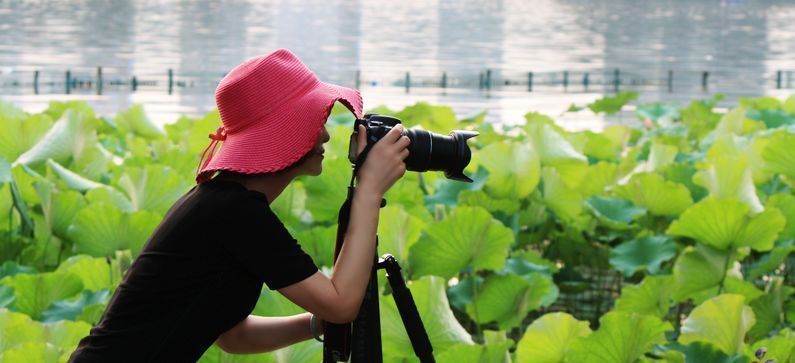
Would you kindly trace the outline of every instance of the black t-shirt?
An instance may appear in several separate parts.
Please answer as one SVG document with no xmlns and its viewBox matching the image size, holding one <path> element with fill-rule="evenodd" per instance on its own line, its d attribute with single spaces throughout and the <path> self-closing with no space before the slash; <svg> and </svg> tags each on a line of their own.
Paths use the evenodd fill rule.
<svg viewBox="0 0 795 363">
<path fill-rule="evenodd" d="M 264 194 L 249 190 L 235 182 L 213 179 L 205 183 L 195 186 L 173 205 L 133 263 L 115 292 L 100 320 L 80 342 L 68 362 L 196 362 L 220 335 L 248 316 L 255 306 L 264 282 L 272 291 L 300 281 L 317 272 L 317 267 L 271 210 Z"/>
</svg>

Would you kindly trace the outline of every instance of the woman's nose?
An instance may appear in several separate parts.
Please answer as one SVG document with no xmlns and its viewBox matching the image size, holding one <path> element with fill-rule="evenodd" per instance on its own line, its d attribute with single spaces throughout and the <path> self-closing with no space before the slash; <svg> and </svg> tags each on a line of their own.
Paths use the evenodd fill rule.
<svg viewBox="0 0 795 363">
<path fill-rule="evenodd" d="M 330 139 L 330 135 L 327 130 L 325 126 L 324 127 L 322 130 L 321 139 L 322 139 L 322 143 L 325 143 L 329 141 Z"/>
</svg>

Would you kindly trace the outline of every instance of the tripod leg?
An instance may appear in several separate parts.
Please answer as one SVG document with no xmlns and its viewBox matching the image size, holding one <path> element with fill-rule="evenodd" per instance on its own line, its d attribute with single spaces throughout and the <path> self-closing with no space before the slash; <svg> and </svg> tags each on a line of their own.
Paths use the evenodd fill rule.
<svg viewBox="0 0 795 363">
<path fill-rule="evenodd" d="M 432 363 L 436 361 L 432 354 L 433 349 L 410 290 L 408 289 L 400 272 L 400 266 L 392 255 L 386 254 L 378 264 L 379 268 L 385 268 L 388 280 L 392 289 L 392 294 L 415 353 L 422 363 Z"/>
<path fill-rule="evenodd" d="M 371 273 L 370 279 L 357 317 L 353 324 L 353 333 L 351 345 L 351 363 L 380 363 L 383 361 L 382 352 L 382 348 L 380 320 L 380 312 L 376 262 L 375 260 Z"/>
</svg>

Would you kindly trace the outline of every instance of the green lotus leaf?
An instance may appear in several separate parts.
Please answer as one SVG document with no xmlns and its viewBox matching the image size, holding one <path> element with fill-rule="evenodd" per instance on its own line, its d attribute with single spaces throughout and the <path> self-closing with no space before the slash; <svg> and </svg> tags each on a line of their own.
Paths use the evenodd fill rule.
<svg viewBox="0 0 795 363">
<path fill-rule="evenodd" d="M 424 197 L 425 204 L 431 207 L 437 204 L 441 204 L 452 207 L 457 205 L 460 192 L 467 190 L 475 191 L 483 189 L 489 177 L 488 171 L 483 167 L 478 167 L 477 172 L 468 176 L 473 179 L 473 183 L 466 183 L 445 179 L 438 179 L 435 183 L 431 194 Z M 417 185 L 412 185 L 410 188 L 416 190 Z M 405 176 L 395 184 L 401 183 L 401 180 L 406 178 Z M 389 190 L 394 189 L 394 187 Z"/>
<path fill-rule="evenodd" d="M 490 173 L 485 186 L 492 195 L 502 198 L 513 198 L 520 199 L 529 195 L 538 184 L 540 175 L 540 166 L 538 154 L 527 145 L 508 141 L 492 144 L 477 153 L 480 163 Z"/>
<path fill-rule="evenodd" d="M 708 300 L 696 307 L 682 324 L 679 342 L 685 344 L 698 341 L 712 344 L 728 355 L 743 354 L 745 347 L 745 335 L 756 322 L 753 311 L 749 306 L 745 305 L 745 297 L 734 294 L 723 294 Z"/>
<path fill-rule="evenodd" d="M 52 119 L 48 116 L 44 114 L 28 115 L 22 113 L 15 115 L 0 115 L 0 126 L 4 131 L 0 136 L 0 156 L 9 161 L 16 160 L 23 153 L 35 145 L 47 132 L 53 123 Z"/>
<path fill-rule="evenodd" d="M 753 310 L 756 322 L 748 332 L 749 341 L 755 341 L 767 337 L 768 333 L 777 326 L 784 321 L 784 307 L 786 302 L 790 300 L 790 296 L 795 292 L 795 288 L 783 285 L 783 278 L 779 277 L 773 277 L 769 283 L 765 294 L 751 301 L 750 305 Z M 750 299 L 745 300 L 750 302 Z"/>
<path fill-rule="evenodd" d="M 592 333 L 587 322 L 578 320 L 566 313 L 548 313 L 534 321 L 527 329 L 517 344 L 516 363 L 563 363 L 564 354 L 571 344 L 579 337 L 586 337 Z"/>
<path fill-rule="evenodd" d="M 132 250 L 133 255 L 137 255 L 162 219 L 160 215 L 147 211 L 139 211 L 131 213 L 124 213 L 112 206 L 104 203 L 94 203 L 89 205 L 78 212 L 72 224 L 68 227 L 67 232 L 69 239 L 75 243 L 75 252 L 87 254 L 98 257 L 113 255 L 117 250 L 128 249 Z"/>
<path fill-rule="evenodd" d="M 756 351 L 762 348 L 766 349 L 765 359 L 775 359 L 775 362 L 782 362 L 791 363 L 795 355 L 795 332 L 789 329 L 782 329 L 778 334 L 767 339 L 761 340 L 753 344 L 752 351 Z"/>
<path fill-rule="evenodd" d="M 295 180 L 288 185 L 276 199 L 271 202 L 270 207 L 283 223 L 288 226 L 300 224 L 302 220 L 310 219 L 311 215 L 307 212 L 305 207 L 307 196 L 306 189 L 301 181 Z"/>
<path fill-rule="evenodd" d="M 55 175 L 70 189 L 81 192 L 85 192 L 92 189 L 105 187 L 106 185 L 88 179 L 62 166 L 53 160 L 49 158 L 46 163 L 49 172 Z"/>
<path fill-rule="evenodd" d="M 734 198 L 748 205 L 754 213 L 761 212 L 764 208 L 758 198 L 753 180 L 753 176 L 747 155 L 735 149 L 730 138 L 721 138 L 710 148 L 705 169 L 697 173 L 692 179 L 695 183 L 707 189 L 711 196 L 718 198 Z"/>
<path fill-rule="evenodd" d="M 676 146 L 666 144 L 658 142 L 652 142 L 649 151 L 647 160 L 641 162 L 627 175 L 618 184 L 625 184 L 635 175 L 641 173 L 651 173 L 667 166 L 674 162 L 679 150 Z"/>
<path fill-rule="evenodd" d="M 104 313 L 107 306 L 106 304 L 97 303 L 99 304 L 86 305 L 76 318 L 76 321 L 82 321 L 91 324 L 92 326 L 97 324 Z"/>
<path fill-rule="evenodd" d="M 475 295 L 476 291 L 480 290 L 484 282 L 484 278 L 478 275 L 471 275 L 461 279 L 460 281 L 450 286 L 447 293 L 451 306 L 459 310 L 464 311 L 466 310 L 466 306 L 471 303 Z"/>
<path fill-rule="evenodd" d="M 709 194 L 705 188 L 693 182 L 693 177 L 698 171 L 692 163 L 683 161 L 684 162 L 676 162 L 667 166 L 660 171 L 666 180 L 685 185 L 689 190 L 693 200 L 697 201 L 702 199 Z"/>
<path fill-rule="evenodd" d="M 216 108 L 199 119 L 193 119 L 182 116 L 176 123 L 167 124 L 163 126 L 169 138 L 172 142 L 180 145 L 190 157 L 198 157 L 205 148 L 210 144 L 211 140 L 208 134 L 214 134 L 221 124 L 220 115 Z M 191 167 L 195 169 L 195 164 Z"/>
<path fill-rule="evenodd" d="M 635 111 L 638 118 L 642 120 L 649 119 L 662 125 L 667 125 L 679 117 L 679 111 L 677 107 L 667 104 L 658 102 L 656 103 L 644 104 L 639 106 Z"/>
<path fill-rule="evenodd" d="M 24 273 L 29 274 L 36 273 L 36 269 L 28 266 L 20 265 L 13 261 L 7 260 L 0 266 L 0 279 L 7 276 L 13 276 L 17 274 Z"/>
<path fill-rule="evenodd" d="M 743 355 L 734 355 L 730 356 L 720 350 L 712 344 L 696 341 L 685 346 L 680 344 L 673 344 L 669 345 L 673 351 L 680 352 L 683 356 L 681 362 L 684 363 L 700 363 L 704 362 L 717 363 L 749 363 L 749 360 Z"/>
<path fill-rule="evenodd" d="M 721 118 L 721 115 L 713 112 L 713 108 L 716 104 L 718 100 L 714 99 L 712 100 L 698 100 L 692 101 L 690 105 L 680 111 L 681 113 L 683 123 L 688 126 L 690 137 L 696 139 L 700 139 L 712 130 L 713 130 Z"/>
<path fill-rule="evenodd" d="M 437 277 L 423 277 L 423 278 L 409 282 L 408 286 L 411 292 L 427 334 L 435 351 L 442 352 L 456 344 L 473 344 L 471 336 L 456 319 L 449 305 L 445 292 L 445 280 Z M 381 331 L 384 357 L 407 358 L 415 356 L 407 333 L 394 301 L 391 296 L 382 295 L 380 299 L 381 313 Z"/>
<path fill-rule="evenodd" d="M 82 338 L 88 335 L 91 328 L 91 325 L 81 321 L 60 321 L 56 323 L 41 324 L 48 343 L 52 344 L 60 349 L 64 352 L 71 354 Z"/>
<path fill-rule="evenodd" d="M 673 273 L 676 286 L 673 297 L 675 301 L 681 301 L 689 297 L 694 298 L 698 303 L 717 294 L 720 282 L 730 273 L 726 271 L 727 260 L 731 258 L 729 251 L 719 250 L 703 245 L 696 245 L 696 247 L 686 247 L 679 256 L 673 268 Z"/>
<path fill-rule="evenodd" d="M 115 121 L 119 128 L 119 131 L 123 133 L 131 132 L 137 135 L 150 139 L 165 137 L 166 133 L 162 128 L 151 120 L 145 113 L 143 105 L 137 104 L 128 109 L 118 113 Z"/>
<path fill-rule="evenodd" d="M 549 276 L 539 273 L 532 273 L 525 276 L 521 276 L 513 274 L 493 275 L 486 278 L 481 291 L 476 294 L 471 304 L 467 306 L 466 310 L 469 315 L 476 322 L 483 324 L 495 321 L 501 329 L 508 329 L 520 325 L 523 319 L 529 312 L 554 303 L 558 295 L 558 290 Z"/>
<path fill-rule="evenodd" d="M 577 189 L 582 193 L 583 197 L 589 197 L 594 195 L 598 195 L 603 193 L 607 187 L 614 185 L 618 179 L 618 164 L 602 161 L 601 161 L 595 164 L 588 165 L 586 173 Z"/>
<path fill-rule="evenodd" d="M 120 210 L 120 211 L 130 213 L 135 211 L 135 208 L 126 195 L 115 188 L 111 186 L 103 186 L 103 187 L 92 189 L 86 192 L 85 199 L 90 203 L 105 203 L 113 206 Z"/>
<path fill-rule="evenodd" d="M 28 315 L 7 310 L 8 309 L 0 308 L 0 352 L 6 351 L 25 342 L 39 342 L 44 340 L 44 333 L 41 325 L 31 319 Z"/>
<path fill-rule="evenodd" d="M 41 322 L 54 322 L 64 320 L 76 320 L 79 315 L 89 306 L 98 304 L 105 307 L 111 296 L 110 290 L 106 289 L 102 289 L 95 292 L 84 290 L 77 298 L 57 301 L 53 302 L 41 315 Z"/>
<path fill-rule="evenodd" d="M 616 160 L 622 144 L 615 144 L 612 139 L 602 134 L 596 133 L 589 131 L 584 131 L 581 135 L 585 136 L 585 143 L 583 148 L 583 152 L 586 156 L 602 160 Z"/>
<path fill-rule="evenodd" d="M 652 349 L 653 345 L 666 342 L 665 332 L 672 330 L 671 325 L 653 316 L 614 311 L 603 315 L 600 321 L 600 328 L 588 336 L 575 341 L 565 355 L 565 362 L 576 362 L 633 363 L 641 356 Z"/>
<path fill-rule="evenodd" d="M 134 167 L 126 168 L 115 183 L 124 191 L 129 198 L 134 208 L 139 211 L 143 210 L 155 212 L 164 215 L 172 205 L 176 201 L 189 190 L 191 186 L 188 180 L 183 179 L 179 174 L 174 173 L 170 167 L 162 165 L 152 164 L 142 168 Z"/>
<path fill-rule="evenodd" d="M 779 235 L 779 239 L 784 240 L 795 238 L 795 196 L 788 194 L 776 194 L 769 197 L 765 203 L 768 208 L 776 208 L 782 213 L 786 220 L 786 223 L 784 228 Z"/>
<path fill-rule="evenodd" d="M 635 272 L 645 270 L 652 274 L 656 274 L 660 272 L 660 265 L 676 255 L 676 247 L 673 241 L 669 238 L 665 236 L 649 236 L 625 242 L 611 250 L 610 255 L 610 264 L 617 270 L 622 272 L 627 276 L 632 276 Z"/>
<path fill-rule="evenodd" d="M 640 284 L 635 285 L 625 286 L 621 291 L 621 296 L 616 300 L 615 311 L 622 311 L 647 315 L 655 316 L 662 319 L 667 315 L 672 303 L 671 298 L 674 287 L 674 280 L 672 275 L 662 275 L 660 276 L 646 276 Z"/>
<path fill-rule="evenodd" d="M 306 207 L 311 213 L 315 223 L 330 222 L 336 223 L 340 207 L 346 198 L 347 188 L 350 182 L 351 172 L 350 162 L 344 157 L 340 156 L 336 157 L 332 156 L 323 160 L 323 170 L 321 175 L 302 179 L 308 196 L 306 200 Z"/>
<path fill-rule="evenodd" d="M 773 133 L 766 146 L 762 151 L 761 156 L 765 163 L 765 169 L 773 173 L 778 173 L 786 176 L 791 179 L 795 179 L 795 148 L 791 147 L 795 144 L 795 134 L 787 131 L 782 130 Z"/>
<path fill-rule="evenodd" d="M 764 295 L 764 292 L 757 287 L 753 282 L 743 280 L 740 274 L 736 274 L 736 276 L 727 276 L 724 282 L 724 290 L 721 292 L 732 294 L 743 295 L 746 299 L 746 301 L 752 301 Z"/>
<path fill-rule="evenodd" d="M 747 113 L 748 118 L 760 121 L 764 123 L 767 129 L 771 129 L 795 124 L 795 115 L 789 112 L 779 109 L 765 109 L 761 110 L 749 110 Z"/>
<path fill-rule="evenodd" d="M 114 281 L 111 276 L 111 267 L 107 259 L 88 256 L 86 255 L 75 255 L 67 259 L 60 264 L 56 270 L 58 272 L 69 273 L 73 273 L 79 277 L 85 289 L 92 291 L 97 291 L 101 289 L 110 289 L 115 287 L 117 281 Z"/>
<path fill-rule="evenodd" d="M 435 275 L 449 278 L 455 276 L 459 271 L 469 267 L 475 270 L 499 270 L 503 266 L 513 239 L 512 231 L 495 219 L 485 210 L 479 207 L 457 207 L 441 222 L 430 225 L 425 231 L 427 238 L 423 239 L 411 246 L 409 258 L 416 276 Z"/>
<path fill-rule="evenodd" d="M 795 249 L 795 243 L 791 240 L 777 243 L 770 252 L 764 255 L 752 264 L 748 272 L 748 276 L 753 280 L 759 279 L 764 275 L 777 269 L 780 268 L 786 259 Z"/>
<path fill-rule="evenodd" d="M 325 154 L 328 155 L 332 155 L 339 158 L 348 158 L 350 138 L 352 131 L 353 122 L 341 125 L 333 125 L 326 124 L 326 128 L 330 136 L 330 140 L 324 144 Z M 353 117 L 353 115 L 343 106 L 347 114 Z"/>
<path fill-rule="evenodd" d="M 572 162 L 568 163 L 562 163 L 551 167 L 556 170 L 565 186 L 572 189 L 577 189 L 586 182 L 585 178 L 590 170 L 588 163 Z"/>
<path fill-rule="evenodd" d="M 332 267 L 335 248 L 337 226 L 322 227 L 324 226 L 318 226 L 299 232 L 295 237 L 299 242 L 303 250 L 310 255 L 317 266 L 325 266 Z M 384 241 L 381 237 L 380 241 Z"/>
<path fill-rule="evenodd" d="M 73 191 L 55 191 L 52 185 L 45 182 L 38 181 L 33 184 L 38 194 L 41 201 L 41 206 L 47 226 L 49 227 L 53 234 L 62 239 L 67 237 L 66 231 L 68 227 L 72 222 L 76 213 L 86 205 L 86 201 L 80 193 Z"/>
<path fill-rule="evenodd" d="M 295 362 L 317 362 L 322 361 L 322 345 L 314 340 L 308 340 L 280 350 L 269 353 L 251 354 L 232 354 L 224 351 L 214 344 L 209 347 L 198 361 L 200 363 L 276 363 L 274 362 L 286 363 L 293 362 L 286 359 L 291 349 L 298 348 L 303 348 L 307 346 L 319 346 L 318 352 L 319 354 L 316 359 L 300 360 Z M 283 353 L 277 357 L 276 352 Z"/>
<path fill-rule="evenodd" d="M 43 342 L 26 342 L 13 348 L 7 350 L 0 355 L 0 360 L 7 363 L 18 363 L 41 362 L 58 362 L 60 357 L 60 349 L 54 345 Z"/>
<path fill-rule="evenodd" d="M 548 208 L 552 210 L 561 220 L 583 229 L 588 220 L 583 209 L 583 198 L 578 191 L 568 187 L 564 184 L 557 170 L 551 167 L 544 167 L 542 172 L 544 184 L 543 187 L 543 196 Z"/>
<path fill-rule="evenodd" d="M 615 188 L 615 192 L 616 196 L 630 200 L 637 206 L 647 209 L 651 214 L 665 216 L 677 216 L 690 206 L 693 202 L 687 187 L 681 184 L 665 180 L 659 175 L 651 173 L 641 173 L 633 176 L 625 185 Z"/>
<path fill-rule="evenodd" d="M 421 235 L 427 224 L 421 219 L 409 214 L 401 205 L 396 206 L 388 206 L 382 209 L 380 213 L 378 229 L 379 245 L 378 247 L 379 255 L 387 253 L 391 254 L 400 262 L 403 269 L 410 270 L 409 260 L 409 252 L 412 246 L 419 241 Z"/>
<path fill-rule="evenodd" d="M 541 164 L 545 166 L 550 165 L 556 165 L 568 163 L 583 163 L 588 160 L 583 154 L 577 151 L 561 133 L 548 123 L 542 122 L 529 122 L 525 127 L 527 134 L 527 138 L 535 152 L 539 155 Z M 502 158 L 510 154 L 502 154 Z"/>
<path fill-rule="evenodd" d="M 673 235 L 689 237 L 719 249 L 725 249 L 743 247 L 750 247 L 758 251 L 766 251 L 771 249 L 779 233 L 785 225 L 785 220 L 780 211 L 774 208 L 770 208 L 753 216 L 749 215 L 749 206 L 733 199 L 719 199 L 712 197 L 707 197 L 683 212 L 679 219 L 673 222 L 665 233 Z"/>
<path fill-rule="evenodd" d="M 20 194 L 21 200 L 23 200 L 27 206 L 32 207 L 39 204 L 40 199 L 34 187 L 33 188 L 34 182 L 40 181 L 43 182 L 49 182 L 40 174 L 24 164 L 16 165 L 12 168 L 11 172 L 14 183 L 18 189 Z"/>
<path fill-rule="evenodd" d="M 633 91 L 621 91 L 612 96 L 606 96 L 586 105 L 589 109 L 595 113 L 599 113 L 603 112 L 608 115 L 610 115 L 619 112 L 623 106 L 638 98 L 639 94 Z"/>
<path fill-rule="evenodd" d="M 78 276 L 71 273 L 49 272 L 37 274 L 20 274 L 10 277 L 5 277 L 0 282 L 14 289 L 15 300 L 13 304 L 13 310 L 27 314 L 34 319 L 39 320 L 42 314 L 53 302 L 66 299 L 75 295 L 82 291 L 83 286 Z"/>
<path fill-rule="evenodd" d="M 738 106 L 723 115 L 715 128 L 715 133 L 719 135 L 722 134 L 741 134 L 743 125 L 745 118 L 746 110 L 743 106 Z"/>
<path fill-rule="evenodd" d="M 36 144 L 19 156 L 14 163 L 34 166 L 44 163 L 48 159 L 52 159 L 61 164 L 66 164 L 70 159 L 78 157 L 82 151 L 89 146 L 97 143 L 97 139 L 93 119 L 72 109 L 67 109 L 63 114 L 39 140 Z"/>
<path fill-rule="evenodd" d="M 490 196 L 485 192 L 481 190 L 477 191 L 463 190 L 459 195 L 459 203 L 463 206 L 478 206 L 483 208 L 492 213 L 498 212 L 502 212 L 507 215 L 511 215 L 517 213 L 520 207 L 520 203 L 518 199 L 506 198 L 495 198 Z"/>
<path fill-rule="evenodd" d="M 98 142 L 87 145 L 75 157 L 69 168 L 79 174 L 88 179 L 102 180 L 111 168 L 116 166 L 113 162 L 114 155 L 108 151 Z"/>
<path fill-rule="evenodd" d="M 626 229 L 636 219 L 646 213 L 645 209 L 634 206 L 632 203 L 625 199 L 610 197 L 594 196 L 587 199 L 586 204 L 594 215 L 603 223 L 609 227 L 616 229 Z"/>
<path fill-rule="evenodd" d="M 446 135 L 452 130 L 456 128 L 458 122 L 454 113 L 450 107 L 446 106 L 440 106 L 432 105 L 426 102 L 418 102 L 413 105 L 407 107 L 394 115 L 404 124 L 406 128 L 413 128 L 419 125 L 423 129 L 436 133 Z"/>
<path fill-rule="evenodd" d="M 438 356 L 436 361 L 440 363 L 463 363 L 467 362 L 476 363 L 487 363 L 503 361 L 512 343 L 509 341 L 493 344 L 480 345 L 456 344 L 437 355 Z"/>
</svg>

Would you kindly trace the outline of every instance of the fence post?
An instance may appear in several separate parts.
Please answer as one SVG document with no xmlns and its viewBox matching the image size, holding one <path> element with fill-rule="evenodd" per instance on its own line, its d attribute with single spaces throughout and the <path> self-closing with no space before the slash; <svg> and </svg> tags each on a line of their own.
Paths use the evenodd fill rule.
<svg viewBox="0 0 795 363">
<path fill-rule="evenodd" d="M 66 92 L 66 94 L 70 94 L 71 88 L 71 74 L 70 70 L 67 70 L 65 74 Z"/>
<path fill-rule="evenodd" d="M 410 87 L 411 81 L 410 76 L 410 72 L 406 72 L 405 77 L 405 92 L 408 93 L 410 92 Z"/>
<path fill-rule="evenodd" d="M 170 68 L 168 70 L 168 93 L 170 96 L 173 92 L 173 70 L 174 69 Z"/>
<path fill-rule="evenodd" d="M 446 93 L 447 83 L 447 73 L 445 72 L 444 71 L 442 77 L 441 82 L 441 86 L 443 93 Z"/>
<path fill-rule="evenodd" d="M 34 73 L 33 84 L 34 90 L 34 94 L 38 94 L 38 88 L 39 74 L 39 70 L 35 70 Z"/>
<path fill-rule="evenodd" d="M 532 92 L 533 88 L 533 72 L 528 72 L 528 92 Z"/>
<path fill-rule="evenodd" d="M 614 92 L 616 92 L 616 94 L 619 90 L 620 82 L 620 71 L 617 67 L 614 71 Z"/>
<path fill-rule="evenodd" d="M 708 71 L 704 71 L 703 73 L 702 71 L 702 90 L 705 91 L 707 90 L 708 86 L 708 81 L 709 73 Z"/>
<path fill-rule="evenodd" d="M 589 83 L 589 73 L 586 72 L 583 77 L 583 82 L 584 90 L 587 91 L 588 91 Z"/>
<path fill-rule="evenodd" d="M 358 89 L 360 88 L 361 82 L 361 73 L 360 69 L 357 69 L 355 73 L 355 88 Z"/>
<path fill-rule="evenodd" d="M 135 92 L 137 90 L 138 82 L 136 76 L 133 76 L 131 82 L 131 87 L 133 92 Z"/>
<path fill-rule="evenodd" d="M 782 79 L 782 71 L 780 70 L 778 70 L 776 76 L 776 89 L 781 89 Z"/>
<path fill-rule="evenodd" d="M 564 71 L 563 74 L 563 83 L 564 91 L 566 91 L 568 87 L 568 80 L 569 76 L 568 71 Z"/>
<path fill-rule="evenodd" d="M 102 67 L 98 65 L 97 70 L 97 83 L 96 81 L 97 87 L 97 95 L 101 95 L 102 94 L 103 82 Z"/>
<path fill-rule="evenodd" d="M 491 70 L 489 69 L 486 70 L 485 87 L 488 92 L 491 88 Z"/>
<path fill-rule="evenodd" d="M 668 74 L 667 83 L 668 92 L 671 93 L 673 90 L 673 70 L 668 70 Z"/>
</svg>

